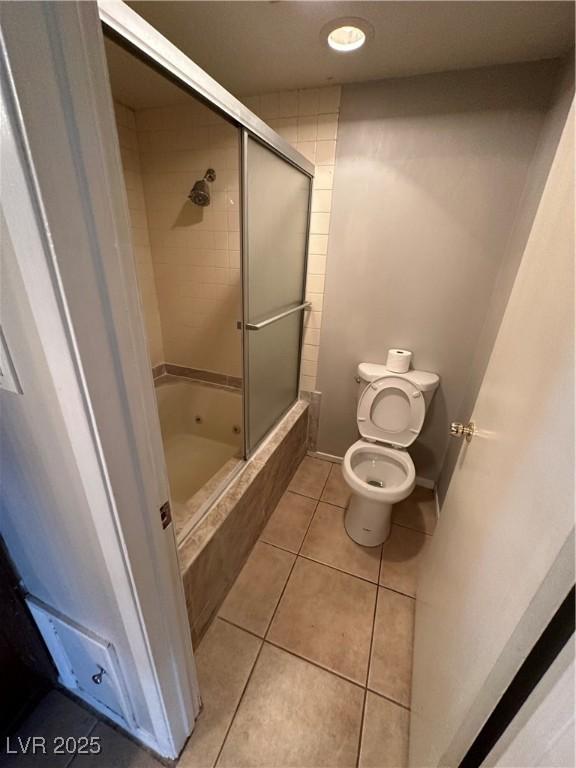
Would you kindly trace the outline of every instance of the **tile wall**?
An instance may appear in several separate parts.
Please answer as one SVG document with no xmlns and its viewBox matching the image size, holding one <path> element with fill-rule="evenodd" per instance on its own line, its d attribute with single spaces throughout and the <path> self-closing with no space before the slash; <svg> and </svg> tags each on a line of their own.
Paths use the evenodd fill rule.
<svg viewBox="0 0 576 768">
<path fill-rule="evenodd" d="M 307 297 L 312 303 L 312 311 L 307 315 L 302 356 L 301 389 L 310 392 L 315 390 L 321 327 L 332 197 L 341 89 L 339 85 L 324 88 L 264 94 L 242 98 L 243 102 L 278 133 L 316 165 L 315 173 L 308 261 Z"/>
<path fill-rule="evenodd" d="M 241 377 L 241 342 L 236 323 L 240 318 L 239 138 L 236 129 L 199 103 L 134 111 L 116 101 L 115 110 L 131 220 L 136 263 L 152 366 L 165 362 L 189 368 L 201 369 L 232 377 Z M 203 177 L 208 167 L 216 169 L 217 178 L 211 185 L 211 205 L 203 208 L 192 204 L 187 197 L 195 181 Z"/>
<path fill-rule="evenodd" d="M 165 360 L 164 354 L 161 322 L 150 246 L 147 214 L 142 177 L 138 140 L 134 111 L 116 101 L 114 106 L 131 223 L 131 227 L 137 274 L 147 335 L 150 359 L 152 367 L 159 365 Z"/>
<path fill-rule="evenodd" d="M 241 319 L 239 179 L 239 135 L 236 129 L 203 105 L 191 100 L 184 104 L 136 111 L 136 123 L 149 228 L 152 259 L 161 314 L 165 361 L 181 366 L 207 370 L 230 376 L 241 377 L 241 338 L 235 322 Z M 195 182 L 203 177 L 209 167 L 216 171 L 216 180 L 210 185 L 211 203 L 207 208 L 194 205 L 187 198 Z"/>
</svg>

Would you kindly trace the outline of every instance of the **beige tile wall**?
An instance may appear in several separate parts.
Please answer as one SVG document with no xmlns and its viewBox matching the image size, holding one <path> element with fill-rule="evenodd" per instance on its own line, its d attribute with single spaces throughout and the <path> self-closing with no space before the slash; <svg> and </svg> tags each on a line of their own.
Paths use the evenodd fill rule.
<svg viewBox="0 0 576 768">
<path fill-rule="evenodd" d="M 241 376 L 241 336 L 235 324 L 241 318 L 239 180 L 239 135 L 236 129 L 206 107 L 191 100 L 188 104 L 136 111 L 136 122 L 149 227 L 152 259 L 160 308 L 165 359 L 169 363 L 212 371 L 232 376 Z M 211 204 L 207 207 L 195 206 L 187 197 L 195 181 L 203 177 L 209 166 L 216 171 L 216 180 L 211 185 Z"/>
<path fill-rule="evenodd" d="M 264 94 L 244 98 L 243 102 L 297 149 L 315 164 L 316 168 L 313 190 L 311 229 L 309 245 L 307 287 L 307 297 L 312 303 L 312 311 L 307 314 L 302 355 L 301 388 L 306 391 L 315 391 L 321 325 L 332 198 L 332 193 L 340 103 L 340 85 L 324 88 Z"/>
<path fill-rule="evenodd" d="M 134 112 L 118 102 L 114 102 L 115 113 L 132 229 L 132 235 L 137 274 L 147 335 L 149 352 L 152 368 L 164 361 L 164 356 L 161 323 L 150 247 L 147 214 L 142 179 L 138 140 Z"/>
</svg>

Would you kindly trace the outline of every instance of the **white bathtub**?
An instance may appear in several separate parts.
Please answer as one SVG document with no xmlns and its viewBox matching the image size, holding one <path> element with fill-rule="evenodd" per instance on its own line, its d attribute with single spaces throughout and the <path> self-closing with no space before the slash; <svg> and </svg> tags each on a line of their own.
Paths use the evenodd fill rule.
<svg viewBox="0 0 576 768">
<path fill-rule="evenodd" d="M 156 384 L 156 393 L 172 503 L 172 515 L 177 536 L 184 535 L 198 520 L 206 500 L 240 463 L 242 455 L 242 400 L 240 391 L 216 387 L 177 377 L 163 377 Z"/>
</svg>

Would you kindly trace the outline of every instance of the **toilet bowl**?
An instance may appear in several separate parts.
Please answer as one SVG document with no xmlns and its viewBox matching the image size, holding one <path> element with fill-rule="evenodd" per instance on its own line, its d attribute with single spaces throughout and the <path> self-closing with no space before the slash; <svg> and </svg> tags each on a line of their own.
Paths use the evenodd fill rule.
<svg viewBox="0 0 576 768">
<path fill-rule="evenodd" d="M 415 467 L 409 454 L 405 451 L 369 442 L 361 439 L 352 445 L 345 454 L 342 466 L 343 477 L 353 493 L 345 515 L 345 527 L 348 534 L 354 541 L 365 546 L 378 546 L 389 536 L 392 516 L 392 506 L 410 495 L 415 485 Z"/>
<path fill-rule="evenodd" d="M 353 540 L 364 546 L 379 546 L 390 534 L 393 505 L 408 497 L 415 487 L 415 467 L 406 449 L 416 440 L 424 422 L 426 409 L 439 382 L 438 374 L 413 369 L 404 373 L 390 372 L 383 366 L 362 362 L 358 367 L 359 398 L 357 408 L 357 425 L 361 438 L 346 451 L 342 466 L 343 476 L 352 493 L 345 515 L 345 529 Z"/>
</svg>

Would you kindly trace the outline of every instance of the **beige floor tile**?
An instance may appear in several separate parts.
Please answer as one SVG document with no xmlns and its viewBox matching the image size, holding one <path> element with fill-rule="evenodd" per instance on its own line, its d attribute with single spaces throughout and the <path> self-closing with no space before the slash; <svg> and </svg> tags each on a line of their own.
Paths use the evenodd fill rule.
<svg viewBox="0 0 576 768">
<path fill-rule="evenodd" d="M 257 656 L 261 641 L 249 634 L 221 620 L 216 619 L 202 640 L 196 655 L 196 659 L 200 690 L 203 701 L 203 709 L 198 719 L 194 732 L 178 762 L 178 768 L 208 768 L 214 765 L 229 726 Z"/>
<path fill-rule="evenodd" d="M 359 768 L 405 768 L 408 764 L 408 749 L 409 711 L 369 691 L 366 700 L 359 764 Z"/>
<path fill-rule="evenodd" d="M 330 463 L 307 456 L 302 461 L 289 486 L 289 490 L 296 492 L 315 499 L 319 499 L 321 495 L 331 467 Z"/>
<path fill-rule="evenodd" d="M 344 509 L 320 501 L 302 547 L 301 554 L 305 556 L 366 579 L 377 582 L 380 564 L 381 547 L 365 547 L 358 544 L 351 539 L 346 532 L 344 525 Z"/>
<path fill-rule="evenodd" d="M 437 522 L 436 515 L 436 505 L 433 490 L 422 488 L 417 486 L 409 497 L 403 501 L 395 505 L 393 509 L 393 522 L 420 531 L 430 534 L 433 534 Z"/>
<path fill-rule="evenodd" d="M 341 464 L 332 464 L 328 478 L 322 495 L 321 500 L 341 507 L 346 507 L 350 498 L 350 490 L 343 477 Z"/>
<path fill-rule="evenodd" d="M 265 634 L 295 559 L 294 555 L 278 548 L 262 542 L 257 542 L 246 563 L 220 609 L 219 616 L 228 620 L 262 637 Z"/>
<path fill-rule="evenodd" d="M 380 587 L 378 597 L 368 685 L 369 688 L 409 707 L 412 664 L 414 609 L 415 601 L 411 598 Z"/>
<path fill-rule="evenodd" d="M 392 525 L 390 536 L 384 544 L 382 551 L 382 564 L 380 572 L 380 584 L 412 596 L 416 595 L 417 582 L 420 564 L 426 545 L 430 538 L 423 533 L 397 525 Z"/>
<path fill-rule="evenodd" d="M 240 768 L 257 765 L 266 768 L 351 768 L 355 765 L 360 729 L 363 692 L 360 688 L 283 651 L 265 644 L 231 728 L 218 763 L 221 767 Z"/>
<path fill-rule="evenodd" d="M 295 553 L 298 553 L 316 506 L 316 501 L 296 493 L 286 491 L 270 518 L 261 536 L 261 540 L 283 548 Z"/>
<path fill-rule="evenodd" d="M 374 585 L 322 565 L 299 558 L 290 577 L 267 637 L 270 641 L 361 684 L 365 683 L 369 653 L 376 589 Z"/>
</svg>

